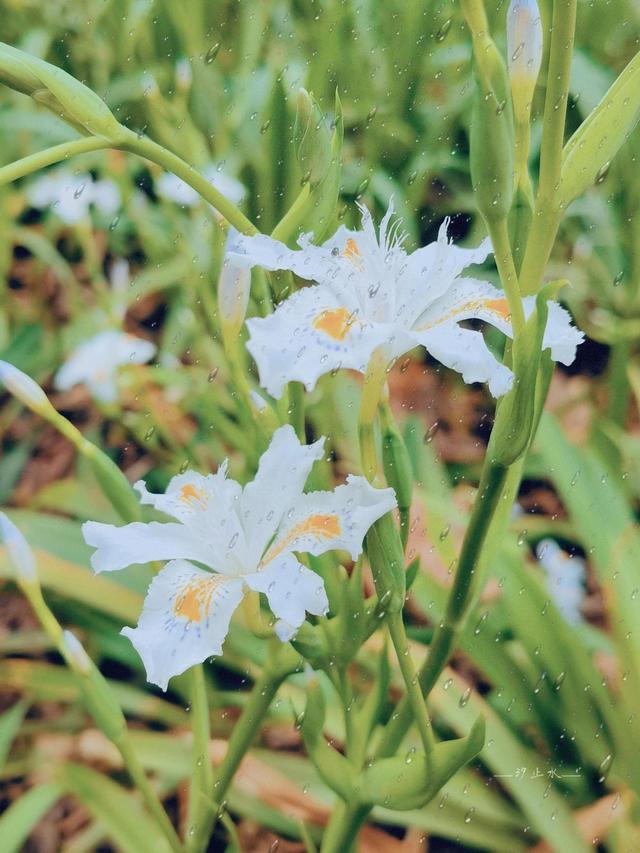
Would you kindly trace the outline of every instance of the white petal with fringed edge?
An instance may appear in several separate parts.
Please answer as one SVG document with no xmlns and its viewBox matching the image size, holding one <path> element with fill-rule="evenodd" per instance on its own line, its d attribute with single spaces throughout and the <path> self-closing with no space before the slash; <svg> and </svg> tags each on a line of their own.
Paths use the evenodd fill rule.
<svg viewBox="0 0 640 853">
<path fill-rule="evenodd" d="M 278 529 L 274 539 L 261 561 L 261 567 L 266 566 L 281 554 L 292 551 L 309 553 L 318 556 L 329 550 L 346 550 L 354 560 L 360 555 L 365 534 L 373 522 L 396 506 L 395 494 L 392 488 L 381 489 L 375 488 L 363 477 L 350 475 L 345 483 L 332 491 L 314 492 L 299 496 L 296 502 L 289 507 Z"/>
<path fill-rule="evenodd" d="M 458 326 L 461 321 L 480 318 L 511 336 L 511 323 L 504 293 L 486 282 L 460 276 L 465 268 L 485 261 L 492 248 L 487 239 L 474 249 L 464 249 L 451 245 L 447 237 L 448 222 L 444 223 L 435 242 L 408 255 L 404 250 L 397 220 L 391 224 L 391 205 L 376 231 L 369 212 L 362 207 L 362 230 L 352 232 L 341 226 L 325 244 L 315 247 L 307 234 L 300 239 L 300 250 L 293 250 L 266 235 L 236 235 L 229 250 L 238 263 L 288 270 L 317 285 L 302 288 L 279 306 L 271 316 L 247 320 L 250 335 L 247 347 L 257 364 L 261 385 L 275 397 L 281 396 L 288 381 L 301 381 L 311 391 L 320 376 L 343 367 L 365 372 L 373 351 L 381 347 L 390 361 L 420 344 L 444 364 L 461 373 L 466 382 L 486 382 L 495 397 L 506 393 L 512 385 L 512 372 L 498 361 L 485 344 L 481 333 Z M 549 302 L 549 318 L 544 342 L 555 359 L 569 364 L 582 337 L 565 310 Z M 533 311 L 531 299 L 525 301 L 525 311 Z"/>
<path fill-rule="evenodd" d="M 301 564 L 292 552 L 318 555 L 332 549 L 346 550 L 355 558 L 361 553 L 363 540 L 371 524 L 396 506 L 393 489 L 375 489 L 363 477 L 351 477 L 334 491 L 303 493 L 303 489 L 314 462 L 322 458 L 324 438 L 309 446 L 302 445 L 289 425 L 275 431 L 269 447 L 261 457 L 255 479 L 243 487 L 227 477 L 225 463 L 216 474 L 206 476 L 190 471 L 172 478 L 164 494 L 151 494 L 142 483 L 136 483 L 142 502 L 171 517 L 174 521 L 127 524 L 121 527 L 93 522 L 83 524 L 84 539 L 96 549 L 91 559 L 94 571 L 110 571 L 153 560 L 170 560 L 151 584 L 137 628 L 122 631 L 131 639 L 143 659 L 149 679 L 165 689 L 169 678 L 214 654 L 220 654 L 231 616 L 247 588 L 264 594 L 277 621 L 275 630 L 282 640 L 292 639 L 308 613 L 319 616 L 327 612 L 328 603 L 322 578 Z"/>
<path fill-rule="evenodd" d="M 137 628 L 124 628 L 121 633 L 130 639 L 143 661 L 149 681 L 166 690 L 170 678 L 183 672 L 191 666 L 221 653 L 232 615 L 243 597 L 243 585 L 240 579 L 204 571 L 184 560 L 171 561 L 153 580 L 146 595 Z"/>
</svg>

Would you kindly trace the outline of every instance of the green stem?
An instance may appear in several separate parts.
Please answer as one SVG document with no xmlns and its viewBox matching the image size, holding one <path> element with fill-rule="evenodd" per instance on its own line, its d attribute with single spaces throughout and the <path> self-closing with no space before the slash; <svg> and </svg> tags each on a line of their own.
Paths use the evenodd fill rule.
<svg viewBox="0 0 640 853">
<path fill-rule="evenodd" d="M 305 183 L 292 205 L 282 219 L 276 226 L 271 234 L 272 238 L 286 244 L 296 233 L 307 211 L 311 191 L 309 183 Z"/>
<path fill-rule="evenodd" d="M 494 256 L 503 288 L 505 292 L 510 311 L 514 337 L 517 337 L 524 327 L 525 319 L 522 301 L 518 286 L 518 276 L 516 271 L 508 233 L 507 223 L 504 219 L 487 221 L 486 222 L 494 249 Z"/>
<path fill-rule="evenodd" d="M 526 249 L 520 286 L 523 295 L 533 294 L 538 290 L 555 238 L 561 215 L 557 202 L 557 188 L 560 177 L 566 113 L 577 9 L 577 0 L 554 0 L 551 33 L 551 41 L 542 135 L 539 182 L 532 226 Z"/>
<path fill-rule="evenodd" d="M 281 646 L 277 651 L 276 660 L 266 666 L 254 685 L 248 700 L 239 719 L 233 728 L 224 758 L 218 767 L 213 788 L 215 802 L 214 811 L 214 818 L 224 810 L 224 802 L 227 791 L 242 760 L 254 740 L 271 703 L 284 679 L 297 668 L 299 657 L 291 647 Z"/>
<path fill-rule="evenodd" d="M 374 424 L 386 379 L 386 367 L 384 351 L 380 349 L 372 354 L 364 379 L 360 406 L 358 423 L 361 463 L 364 476 L 373 483 L 378 471 L 378 462 L 375 444 L 375 437 Z"/>
<path fill-rule="evenodd" d="M 467 530 L 465 535 L 453 584 L 449 594 L 444 616 L 434 635 L 427 658 L 418 676 L 423 696 L 427 697 L 447 663 L 474 599 L 480 578 L 479 566 L 482 547 L 505 486 L 507 475 L 507 468 L 486 461 Z M 405 696 L 393 716 L 384 734 L 379 749 L 379 755 L 390 756 L 398 747 L 406 731 L 412 712 L 411 704 Z"/>
<path fill-rule="evenodd" d="M 628 376 L 628 367 L 632 348 L 630 340 L 624 339 L 614 344 L 611 350 L 607 384 L 608 394 L 607 407 L 609 416 L 614 423 L 620 427 L 624 427 L 629 404 L 630 386 Z"/>
<path fill-rule="evenodd" d="M 322 838 L 321 853 L 351 853 L 358 831 L 365 821 L 369 812 L 369 807 L 352 804 L 347 804 L 339 800 L 334 806 Z"/>
<path fill-rule="evenodd" d="M 483 550 L 492 552 L 502 538 L 498 529 L 502 523 L 506 527 L 513 498 L 517 492 L 522 466 L 521 460 L 510 469 L 498 468 L 490 463 L 488 454 L 475 502 L 471 520 L 467 529 L 453 586 L 449 594 L 443 622 L 436 632 L 426 660 L 417 677 L 421 695 L 426 698 L 449 660 L 465 616 L 472 604 L 479 581 L 478 568 Z M 360 828 L 365 822 L 370 811 L 369 807 L 342 803 L 333 813 L 323 839 L 322 853 L 345 853 L 350 850 Z M 414 712 L 415 698 L 411 700 L 408 693 L 400 702 L 384 732 L 376 753 L 376 758 L 390 757 L 398 750 L 409 726 Z"/>
<path fill-rule="evenodd" d="M 256 228 L 239 209 L 212 185 L 204 176 L 174 153 L 147 137 L 138 135 L 132 131 L 124 129 L 123 137 L 115 142 L 115 147 L 136 154 L 153 162 L 174 174 L 199 193 L 203 199 L 213 206 L 230 224 L 243 233 L 248 234 L 259 233 Z"/>
<path fill-rule="evenodd" d="M 59 144 L 27 156 L 19 160 L 0 168 L 0 186 L 16 180 L 55 163 L 66 160 L 75 155 L 103 149 L 110 147 L 110 142 L 102 137 L 82 137 L 82 138 Z"/>
<path fill-rule="evenodd" d="M 212 827 L 214 815 L 208 807 L 207 802 L 213 792 L 213 769 L 209 755 L 210 727 L 209 707 L 203 665 L 192 666 L 190 673 L 191 683 L 191 698 L 192 750 L 192 772 L 187 821 L 188 832 L 187 849 L 196 853 L 206 850 Z"/>
<path fill-rule="evenodd" d="M 418 676 L 411 657 L 401 611 L 388 614 L 387 621 L 388 629 L 394 646 L 406 689 L 406 699 L 416 723 L 428 763 L 434 747 L 433 733 L 426 706 L 420 686 Z"/>
</svg>

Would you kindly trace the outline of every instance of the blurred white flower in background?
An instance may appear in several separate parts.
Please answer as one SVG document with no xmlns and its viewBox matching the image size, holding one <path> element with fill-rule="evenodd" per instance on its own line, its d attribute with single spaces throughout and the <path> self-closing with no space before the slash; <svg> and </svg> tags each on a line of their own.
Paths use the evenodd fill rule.
<svg viewBox="0 0 640 853">
<path fill-rule="evenodd" d="M 54 378 L 54 387 L 59 390 L 67 390 L 77 384 L 84 384 L 95 400 L 107 404 L 113 403 L 118 399 L 117 374 L 120 367 L 127 364 L 143 364 L 152 359 L 157 350 L 153 343 L 118 330 L 111 329 L 102 331 L 79 345 L 59 369 Z"/>
<path fill-rule="evenodd" d="M 92 205 L 106 216 L 114 216 L 121 204 L 120 192 L 114 182 L 108 179 L 94 180 L 89 173 L 75 174 L 67 170 L 60 169 L 48 173 L 34 181 L 28 188 L 26 194 L 29 204 L 40 210 L 51 208 L 57 217 L 67 224 L 71 225 L 76 224 L 86 218 Z"/>
<path fill-rule="evenodd" d="M 201 200 L 200 195 L 191 187 L 174 174 L 166 171 L 156 181 L 156 188 L 159 195 L 166 200 L 188 207 L 195 207 Z M 245 187 L 236 179 L 222 172 L 218 165 L 210 164 L 203 169 L 202 173 L 212 186 L 234 204 L 241 202 L 246 192 Z"/>
<path fill-rule="evenodd" d="M 582 558 L 568 555 L 553 539 L 544 539 L 539 542 L 536 548 L 536 556 L 545 573 L 548 591 L 555 604 L 568 623 L 573 624 L 579 624 L 583 619 L 580 607 L 585 597 L 586 563 Z"/>
</svg>

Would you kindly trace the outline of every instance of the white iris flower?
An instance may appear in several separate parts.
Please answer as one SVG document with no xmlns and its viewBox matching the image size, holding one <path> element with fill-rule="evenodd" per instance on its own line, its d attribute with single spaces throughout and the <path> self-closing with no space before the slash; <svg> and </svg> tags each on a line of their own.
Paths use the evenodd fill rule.
<svg viewBox="0 0 640 853">
<path fill-rule="evenodd" d="M 151 342 L 115 329 L 103 330 L 79 345 L 59 369 L 54 378 L 54 385 L 57 390 L 67 390 L 77 384 L 84 384 L 94 399 L 105 404 L 113 403 L 118 399 L 117 376 L 119 367 L 128 364 L 143 364 L 152 359 L 156 351 L 155 345 Z"/>
<path fill-rule="evenodd" d="M 96 572 L 117 570 L 136 564 L 157 560 L 169 561 L 151 583 L 137 628 L 123 628 L 142 658 L 149 680 L 165 690 L 170 678 L 222 651 L 233 613 L 247 589 L 264 593 L 275 617 L 278 636 L 284 641 L 292 638 L 305 620 L 306 613 L 321 615 L 327 612 L 328 603 L 322 578 L 299 562 L 296 551 L 319 555 L 333 549 L 347 550 L 354 559 L 361 553 L 364 536 L 374 522 L 397 505 L 393 489 L 374 489 L 364 477 L 351 476 L 333 491 L 302 492 L 314 462 L 322 457 L 324 438 L 309 446 L 301 445 L 290 425 L 275 431 L 269 447 L 262 456 L 255 479 L 243 487 L 227 477 L 225 462 L 215 474 L 206 476 L 190 471 L 172 478 L 165 494 L 150 494 L 142 482 L 135 483 L 142 501 L 174 518 L 172 522 L 133 523 L 120 527 L 89 521 L 82 526 L 86 542 L 96 548 L 91 563 Z"/>
<path fill-rule="evenodd" d="M 352 231 L 342 226 L 321 247 L 311 244 L 311 235 L 302 235 L 297 251 L 265 235 L 248 236 L 237 233 L 231 248 L 238 264 L 259 265 L 269 270 L 288 270 L 305 279 L 317 282 L 296 292 L 267 317 L 247 320 L 250 336 L 247 347 L 258 365 L 261 384 L 273 396 L 280 397 L 287 382 L 298 380 L 311 391 L 320 376 L 343 367 L 365 372 L 373 352 L 381 347 L 389 362 L 421 344 L 440 363 L 461 373 L 466 382 L 487 382 L 495 397 L 510 389 L 514 376 L 489 350 L 480 332 L 458 325 L 462 321 L 480 318 L 511 337 L 512 333 L 509 310 L 504 293 L 485 281 L 460 275 L 468 265 L 482 263 L 492 250 L 488 239 L 475 249 L 461 249 L 447 240 L 447 221 L 441 227 L 437 241 L 408 254 L 403 248 L 397 220 L 391 225 L 392 205 L 376 231 L 369 211 L 361 206 L 362 230 Z M 571 325 L 569 313 L 552 301 L 543 343 L 555 360 L 570 364 L 584 335 Z M 524 299 L 525 315 L 533 312 L 535 297 Z"/>
</svg>

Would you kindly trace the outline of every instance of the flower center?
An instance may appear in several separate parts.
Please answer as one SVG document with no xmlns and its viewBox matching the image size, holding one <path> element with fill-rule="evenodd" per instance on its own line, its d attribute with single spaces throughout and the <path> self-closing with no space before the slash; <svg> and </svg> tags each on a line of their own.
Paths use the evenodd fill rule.
<svg viewBox="0 0 640 853">
<path fill-rule="evenodd" d="M 313 321 L 313 326 L 330 337 L 336 340 L 344 340 L 354 322 L 353 314 L 343 307 L 340 308 L 322 311 Z"/>
</svg>

